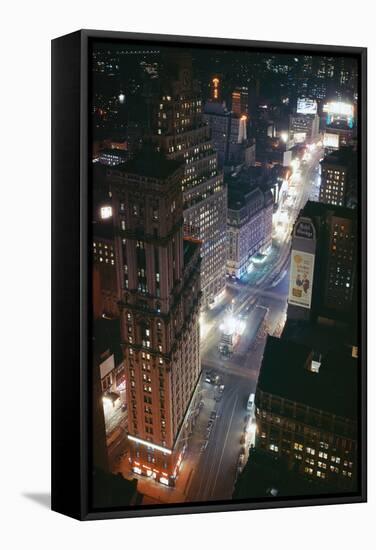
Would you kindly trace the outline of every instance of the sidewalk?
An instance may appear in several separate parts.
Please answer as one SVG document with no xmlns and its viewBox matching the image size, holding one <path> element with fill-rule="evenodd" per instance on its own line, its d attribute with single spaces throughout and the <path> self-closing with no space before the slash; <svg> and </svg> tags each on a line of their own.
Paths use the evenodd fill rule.
<svg viewBox="0 0 376 550">
<path fill-rule="evenodd" d="M 132 471 L 127 457 L 123 457 L 119 463 L 114 473 L 120 473 L 127 479 L 137 479 L 138 483 L 137 489 L 143 496 L 142 504 L 181 503 L 186 502 L 190 483 L 201 457 L 200 451 L 206 432 L 206 427 L 211 410 L 215 408 L 216 404 L 213 400 L 211 388 L 203 390 L 203 396 L 204 406 L 198 415 L 194 431 L 190 437 L 190 441 L 177 479 L 175 487 L 167 487 L 152 479 L 136 474 Z"/>
</svg>

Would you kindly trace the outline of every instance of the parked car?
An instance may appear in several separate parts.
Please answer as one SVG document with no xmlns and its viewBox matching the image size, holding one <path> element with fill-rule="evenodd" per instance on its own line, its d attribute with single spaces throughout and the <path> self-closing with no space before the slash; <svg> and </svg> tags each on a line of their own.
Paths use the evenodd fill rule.
<svg viewBox="0 0 376 550">
<path fill-rule="evenodd" d="M 205 382 L 212 383 L 212 372 L 213 371 L 209 370 L 207 372 L 206 370 L 205 377 Z"/>
</svg>

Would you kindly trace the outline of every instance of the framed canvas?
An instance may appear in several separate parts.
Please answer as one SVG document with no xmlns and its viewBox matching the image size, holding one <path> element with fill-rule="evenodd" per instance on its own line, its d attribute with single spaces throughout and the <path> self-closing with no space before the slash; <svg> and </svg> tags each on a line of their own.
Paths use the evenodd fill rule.
<svg viewBox="0 0 376 550">
<path fill-rule="evenodd" d="M 362 48 L 152 35 L 84 30 L 52 40 L 52 509 L 80 520 L 359 502 L 366 501 L 366 50 Z"/>
</svg>

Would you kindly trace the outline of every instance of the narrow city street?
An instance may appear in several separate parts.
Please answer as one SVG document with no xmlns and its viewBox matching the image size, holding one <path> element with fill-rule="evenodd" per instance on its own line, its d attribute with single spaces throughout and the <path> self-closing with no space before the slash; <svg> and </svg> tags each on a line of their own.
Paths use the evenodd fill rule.
<svg viewBox="0 0 376 550">
<path fill-rule="evenodd" d="M 290 205 L 281 204 L 280 209 L 288 208 L 287 220 L 279 239 L 275 237 L 273 241 L 273 249 L 260 269 L 254 267 L 250 274 L 242 281 L 229 280 L 226 295 L 221 304 L 207 315 L 209 325 L 202 347 L 202 365 L 204 373 L 209 370 L 220 375 L 220 383 L 225 386 L 220 403 L 216 403 L 215 398 L 219 387 L 208 384 L 203 376 L 201 385 L 206 395 L 200 421 L 196 424 L 197 440 L 205 442 L 199 446 L 191 446 L 189 453 L 193 455 L 199 454 L 196 465 L 192 469 L 192 473 L 185 489 L 186 500 L 193 501 L 231 498 L 243 445 L 242 439 L 249 417 L 247 413 L 247 401 L 250 393 L 255 391 L 267 333 L 273 334 L 282 328 L 285 320 L 289 280 L 288 276 L 289 266 L 291 233 L 296 217 L 309 198 L 315 198 L 318 166 L 322 151 L 317 147 L 308 160 L 302 163 L 299 171 L 292 176 L 293 188 L 286 200 Z M 231 303 L 234 316 L 241 315 L 246 325 L 237 348 L 230 357 L 223 356 L 218 350 L 220 335 L 219 327 Z M 205 436 L 209 415 L 212 410 L 216 411 L 216 417 L 207 440 Z"/>
</svg>

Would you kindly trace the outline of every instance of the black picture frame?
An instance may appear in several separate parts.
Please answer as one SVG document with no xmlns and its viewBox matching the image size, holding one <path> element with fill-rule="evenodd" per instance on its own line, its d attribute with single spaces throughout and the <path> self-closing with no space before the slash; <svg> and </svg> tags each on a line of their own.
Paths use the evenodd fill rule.
<svg viewBox="0 0 376 550">
<path fill-rule="evenodd" d="M 52 509 L 77 519 L 86 520 L 196 513 L 300 506 L 365 502 L 367 498 L 367 338 L 367 282 L 366 277 L 367 219 L 366 166 L 367 156 L 367 48 L 179 36 L 88 30 L 81 30 L 52 40 Z M 89 222 L 90 195 L 88 190 L 90 129 L 89 124 L 89 48 L 91 40 L 108 40 L 161 45 L 218 48 L 331 55 L 352 56 L 358 58 L 360 74 L 358 156 L 361 191 L 359 214 L 360 233 L 359 287 L 360 374 L 361 413 L 359 423 L 359 490 L 358 494 L 289 499 L 266 499 L 255 502 L 226 502 L 149 506 L 136 506 L 126 509 L 92 510 L 90 506 L 90 407 L 91 399 L 88 381 L 90 377 L 90 308 L 91 286 L 89 268 L 90 235 Z"/>
</svg>

